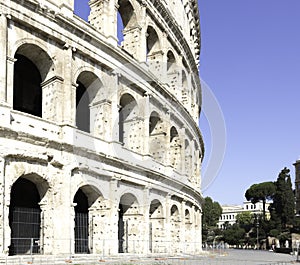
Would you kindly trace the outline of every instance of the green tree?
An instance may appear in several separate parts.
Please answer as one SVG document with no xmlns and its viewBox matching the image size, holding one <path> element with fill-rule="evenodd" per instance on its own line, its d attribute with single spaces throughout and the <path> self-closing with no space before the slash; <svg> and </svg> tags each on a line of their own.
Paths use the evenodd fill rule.
<svg viewBox="0 0 300 265">
<path fill-rule="evenodd" d="M 238 224 L 233 224 L 233 225 L 228 227 L 227 229 L 223 231 L 223 237 L 225 242 L 231 245 L 236 245 L 240 244 L 244 242 L 245 234 L 245 229 L 240 227 Z"/>
<path fill-rule="evenodd" d="M 245 212 L 238 213 L 236 216 L 236 223 L 242 228 L 244 228 L 247 233 L 250 231 L 253 226 L 253 216 L 249 211 L 245 211 Z"/>
<path fill-rule="evenodd" d="M 267 200 L 272 199 L 276 191 L 276 185 L 272 182 L 268 181 L 270 182 L 263 182 L 258 184 L 254 184 L 246 191 L 245 196 L 248 201 L 250 201 L 255 204 L 256 203 L 260 201 L 264 202 L 263 203 L 263 218 L 265 221 L 265 205 Z"/>
<path fill-rule="evenodd" d="M 208 197 L 207 196 L 204 200 L 203 211 L 203 227 L 207 228 L 212 227 L 216 227 L 217 224 L 222 213 L 222 208 L 219 203 L 212 200 L 212 198 Z"/>
<path fill-rule="evenodd" d="M 284 229 L 293 224 L 295 212 L 295 203 L 294 192 L 293 194 L 291 179 L 289 174 L 290 170 L 285 167 L 279 174 L 276 182 L 275 183 L 276 187 L 276 191 L 273 197 L 273 202 L 271 206 L 271 217 L 274 222 L 280 220 L 281 226 Z"/>
</svg>

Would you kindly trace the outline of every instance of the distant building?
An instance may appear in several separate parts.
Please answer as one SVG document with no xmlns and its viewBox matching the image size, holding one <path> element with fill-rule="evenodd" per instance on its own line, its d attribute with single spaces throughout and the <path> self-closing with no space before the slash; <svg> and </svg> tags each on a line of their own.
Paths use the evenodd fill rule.
<svg viewBox="0 0 300 265">
<path fill-rule="evenodd" d="M 222 214 L 217 225 L 218 225 L 218 227 L 222 229 L 226 227 L 226 225 L 232 225 L 237 222 L 236 221 L 236 216 L 240 213 L 249 211 L 252 214 L 259 214 L 259 215 L 263 213 L 263 205 L 262 201 L 258 202 L 259 203 L 254 204 L 248 201 L 244 201 L 243 205 L 223 205 L 222 208 Z M 270 215 L 268 208 L 270 204 L 271 203 L 266 203 L 265 207 L 266 209 L 266 218 L 269 219 Z"/>
</svg>

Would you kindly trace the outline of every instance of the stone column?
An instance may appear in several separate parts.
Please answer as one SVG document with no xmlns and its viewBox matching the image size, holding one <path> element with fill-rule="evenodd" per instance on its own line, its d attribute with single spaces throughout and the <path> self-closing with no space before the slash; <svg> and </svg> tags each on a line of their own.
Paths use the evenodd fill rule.
<svg viewBox="0 0 300 265">
<path fill-rule="evenodd" d="M 143 99 L 141 101 L 140 107 L 141 106 L 145 107 L 141 110 L 141 114 L 143 117 L 144 121 L 142 130 L 143 130 L 142 134 L 141 136 L 143 140 L 142 142 L 143 144 L 141 152 L 145 155 L 149 155 L 149 149 L 150 151 L 149 143 L 150 141 L 149 136 L 150 138 L 149 131 L 150 113 L 150 97 L 152 97 L 148 94 L 145 94 Z"/>
<path fill-rule="evenodd" d="M 4 213 L 5 207 L 5 192 L 4 188 L 5 172 L 5 159 L 2 157 L 0 157 L 0 184 L 1 182 L 0 189 L 0 214 L 1 218 L 0 227 L 0 232 L 3 236 L 5 233 L 5 211 Z M 5 238 L 1 238 L 3 239 L 0 242 L 0 256 L 4 254 L 6 254 L 5 243 Z"/>
<path fill-rule="evenodd" d="M 119 78 L 122 76 L 118 73 L 114 72 L 112 74 L 111 86 L 111 90 L 115 92 L 113 93 L 111 93 L 111 103 L 112 101 L 111 108 L 111 112 L 112 132 L 111 137 L 112 141 L 119 143 L 119 110 L 120 110 L 118 94 L 119 90 Z"/>
<path fill-rule="evenodd" d="M 91 132 L 94 136 L 104 140 L 106 141 L 110 141 L 111 139 L 111 118 L 112 102 L 107 99 L 96 102 L 95 104 L 94 104 L 90 106 L 90 116 Z"/>
<path fill-rule="evenodd" d="M 89 17 L 89 21 L 91 25 L 95 27 L 100 33 L 109 38 L 109 40 L 112 44 L 116 46 L 117 44 L 117 16 L 118 6 L 116 0 L 91 0 L 89 3 L 91 10 Z"/>
<path fill-rule="evenodd" d="M 6 102 L 7 98 L 6 91 L 6 85 L 7 87 L 6 81 L 6 77 L 7 71 L 6 73 L 7 46 L 7 16 L 3 13 L 1 14 L 0 15 L 0 37 L 1 41 L 0 46 L 0 61 L 2 62 L 2 66 L 0 68 L 0 103 Z"/>
<path fill-rule="evenodd" d="M 165 210 L 165 232 L 166 236 L 165 237 L 165 253 L 170 253 L 172 252 L 171 248 L 172 244 L 171 227 L 171 195 L 168 194 L 166 197 Z"/>
<path fill-rule="evenodd" d="M 53 253 L 53 224 L 52 220 L 53 214 L 48 203 L 40 203 L 41 213 L 41 221 L 40 242 L 40 246 L 41 254 L 48 255 L 54 254 Z"/>
<path fill-rule="evenodd" d="M 164 108 L 165 114 L 163 118 L 164 122 L 165 133 L 166 132 L 164 144 L 165 148 L 165 154 L 162 161 L 164 161 L 165 166 L 167 166 L 171 167 L 171 156 L 170 139 L 171 119 L 171 114 L 170 110 L 165 108 L 165 110 Z"/>
<path fill-rule="evenodd" d="M 91 253 L 94 254 L 102 254 L 102 256 L 109 255 L 109 247 L 108 249 L 109 243 L 109 238 L 106 237 L 109 233 L 108 227 L 108 223 L 110 211 L 109 202 L 105 201 L 100 202 L 99 200 L 99 204 L 96 206 L 97 207 L 93 206 L 89 209 L 89 233 Z"/>
<path fill-rule="evenodd" d="M 63 59 L 63 63 L 62 71 L 64 82 L 62 87 L 63 91 L 63 92 L 64 105 L 69 107 L 67 107 L 63 108 L 63 124 L 71 126 L 75 126 L 76 112 L 76 89 L 77 85 L 72 83 L 72 55 L 73 51 L 77 51 L 75 49 L 70 46 L 66 45 L 64 46 L 65 50 L 64 50 L 61 55 Z"/>
<path fill-rule="evenodd" d="M 186 253 L 187 246 L 186 245 L 185 239 L 188 232 L 187 230 L 186 232 L 186 220 L 185 215 L 186 201 L 184 200 L 181 202 L 180 217 L 181 222 L 179 226 L 180 226 L 180 231 L 179 235 L 180 239 L 178 248 L 180 253 Z"/>
<path fill-rule="evenodd" d="M 107 251 L 106 255 L 113 255 L 118 254 L 119 245 L 118 238 L 118 232 L 119 210 L 119 201 L 117 196 L 118 188 L 118 178 L 114 178 L 110 181 L 109 186 L 109 193 L 110 209 L 108 218 L 108 222 L 106 224 L 108 232 L 107 231 L 106 239 Z"/>
<path fill-rule="evenodd" d="M 7 104 L 13 108 L 13 92 L 14 70 L 14 64 L 17 60 L 15 58 L 7 57 L 7 75 L 6 96 Z"/>
<path fill-rule="evenodd" d="M 54 76 L 41 84 L 43 93 L 42 92 L 43 98 L 42 100 L 43 104 L 42 117 L 45 119 L 50 120 L 54 122 L 61 123 L 63 120 L 63 115 L 62 110 L 66 108 L 64 108 L 64 103 L 61 99 L 63 98 L 63 78 L 62 78 L 58 76 Z"/>
</svg>

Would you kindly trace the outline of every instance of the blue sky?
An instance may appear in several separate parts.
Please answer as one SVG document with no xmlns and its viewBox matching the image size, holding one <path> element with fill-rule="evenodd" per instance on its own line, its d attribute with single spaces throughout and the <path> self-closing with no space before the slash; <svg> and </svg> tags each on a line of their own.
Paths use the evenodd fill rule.
<svg viewBox="0 0 300 265">
<path fill-rule="evenodd" d="M 294 174 L 293 163 L 300 158 L 300 124 L 298 120 L 300 116 L 300 12 L 300 0 L 199 0 L 201 27 L 201 50 L 200 73 L 201 77 L 207 84 L 213 93 L 222 110 L 226 127 L 226 148 L 223 162 L 221 168 L 216 176 L 207 176 L 206 168 L 215 155 L 211 150 L 212 143 L 216 143 L 216 137 L 211 137 L 209 123 L 203 114 L 200 121 L 200 125 L 206 146 L 206 155 L 204 160 L 203 179 L 215 179 L 212 183 L 203 190 L 204 196 L 209 196 L 222 204 L 240 204 L 244 199 L 245 190 L 253 183 L 276 180 L 278 173 L 285 166 L 291 169 L 292 180 L 294 181 Z M 89 1 L 85 0 L 75 2 L 75 12 L 83 18 L 87 17 L 89 10 L 81 7 Z"/>
<path fill-rule="evenodd" d="M 300 143 L 299 139 L 300 125 L 299 121 L 300 113 L 300 14 L 300 0 L 284 0 L 200 0 L 199 4 L 201 20 L 201 37 L 202 41 L 200 74 L 202 79 L 208 84 L 216 97 L 222 109 L 225 121 L 227 135 L 225 156 L 222 167 L 214 182 L 204 192 L 204 196 L 210 196 L 221 203 L 241 203 L 244 198 L 244 192 L 251 184 L 276 179 L 281 169 L 286 166 L 291 169 L 292 180 L 294 181 L 294 173 L 293 164 L 300 156 Z M 209 130 L 206 121 L 201 119 L 200 126 L 203 132 L 207 150 L 206 163 L 209 156 L 210 142 Z"/>
</svg>

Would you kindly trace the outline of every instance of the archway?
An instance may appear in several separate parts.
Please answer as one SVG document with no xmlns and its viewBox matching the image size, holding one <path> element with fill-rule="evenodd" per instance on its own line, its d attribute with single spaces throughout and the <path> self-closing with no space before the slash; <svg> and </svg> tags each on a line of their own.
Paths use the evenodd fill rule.
<svg viewBox="0 0 300 265">
<path fill-rule="evenodd" d="M 30 114 L 35 116 L 42 117 L 42 89 L 41 85 L 42 79 L 39 71 L 35 64 L 30 60 L 26 57 L 20 54 L 16 54 L 15 57 L 16 61 L 14 67 L 14 77 L 13 100 L 13 109 Z"/>
<path fill-rule="evenodd" d="M 53 62 L 49 55 L 41 48 L 34 44 L 27 43 L 20 46 L 15 53 L 15 57 L 16 61 L 14 65 L 13 99 L 13 109 L 27 113 L 35 116 L 42 117 L 43 94 L 41 85 L 51 74 L 50 72 L 54 70 Z"/>
<path fill-rule="evenodd" d="M 41 197 L 37 187 L 33 182 L 26 178 L 20 177 L 13 185 L 11 189 L 9 212 L 9 225 L 11 229 L 11 244 L 9 248 L 9 255 L 28 254 L 40 253 L 39 241 L 40 239 L 41 215 L 41 210 L 39 204 Z"/>
<path fill-rule="evenodd" d="M 155 160 L 159 161 L 163 161 L 165 149 L 165 139 L 166 133 L 162 130 L 164 130 L 162 121 L 158 113 L 154 111 L 153 111 L 150 116 L 149 123 L 149 152 Z"/>
<path fill-rule="evenodd" d="M 97 106 L 95 105 L 97 100 L 100 96 L 100 91 L 102 84 L 99 78 L 92 72 L 84 71 L 78 76 L 77 81 L 78 85 L 76 89 L 76 125 L 78 129 L 89 133 L 93 132 L 95 123 L 96 115 L 93 111 Z"/>
<path fill-rule="evenodd" d="M 136 100 L 129 94 L 123 94 L 120 100 L 119 123 L 119 141 L 124 144 L 125 147 L 132 149 L 137 149 L 140 147 L 139 138 L 140 137 L 136 137 L 136 134 L 138 134 L 138 122 L 140 122 L 136 119 L 138 114 L 138 106 Z"/>
<path fill-rule="evenodd" d="M 88 215 L 89 209 L 88 197 L 86 195 L 82 190 L 83 189 L 79 189 L 76 193 L 74 197 L 74 204 L 76 204 L 74 208 L 75 212 L 75 227 L 74 231 L 75 235 L 75 253 L 89 253 L 89 219 Z"/>
<path fill-rule="evenodd" d="M 139 238 L 139 233 L 138 235 L 139 228 L 135 226 L 137 225 L 136 221 L 138 217 L 139 212 L 137 200 L 135 196 L 129 193 L 125 193 L 120 199 L 119 206 L 118 229 L 118 240 L 119 244 L 118 253 L 132 253 L 137 251 L 137 247 L 136 242 Z"/>
<path fill-rule="evenodd" d="M 137 20 L 135 12 L 133 7 L 130 2 L 131 1 L 125 0 L 119 0 L 118 3 L 119 9 L 118 7 L 117 18 L 117 32 L 118 42 L 119 46 L 124 40 L 123 46 L 125 49 L 131 47 L 128 47 L 132 41 L 134 36 L 129 32 L 131 29 L 137 26 Z"/>
<path fill-rule="evenodd" d="M 180 234 L 180 219 L 179 210 L 177 206 L 173 204 L 170 210 L 170 226 L 171 248 L 173 252 L 177 253 L 179 252 Z"/>
<path fill-rule="evenodd" d="M 169 160 L 170 164 L 174 169 L 179 170 L 181 169 L 181 148 L 182 148 L 179 135 L 177 130 L 173 125 L 170 130 L 170 141 L 169 156 Z"/>
<path fill-rule="evenodd" d="M 153 200 L 150 205 L 149 214 L 150 223 L 149 224 L 149 251 L 152 253 L 161 253 L 165 252 L 165 246 L 163 242 L 164 236 L 164 225 L 163 208 L 161 203 L 157 200 Z"/>
</svg>

